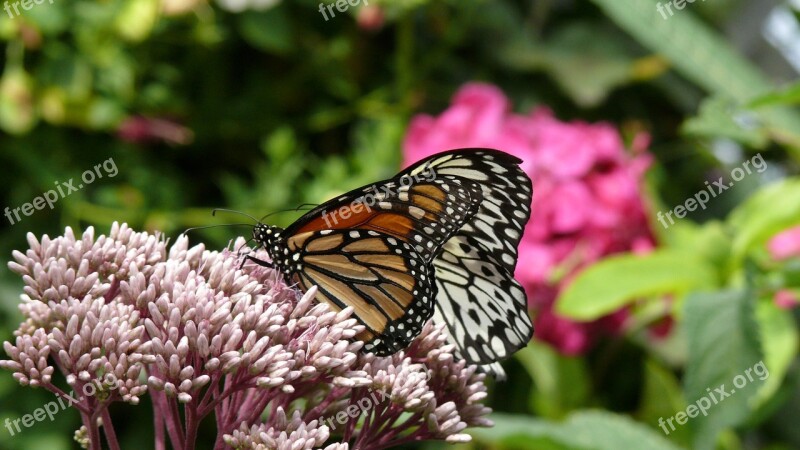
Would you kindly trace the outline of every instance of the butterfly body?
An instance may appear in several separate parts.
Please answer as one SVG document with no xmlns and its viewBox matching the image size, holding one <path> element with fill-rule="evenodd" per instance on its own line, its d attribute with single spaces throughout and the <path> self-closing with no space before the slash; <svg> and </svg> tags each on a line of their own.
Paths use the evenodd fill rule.
<svg viewBox="0 0 800 450">
<path fill-rule="evenodd" d="M 266 250 L 274 264 L 285 274 L 291 267 L 291 258 L 287 252 L 283 255 L 283 249 L 286 249 L 285 243 L 281 238 L 281 233 L 285 230 L 279 227 L 263 224 L 259 224 L 254 227 L 253 234 L 253 239 L 261 245 Z"/>
<path fill-rule="evenodd" d="M 282 272 L 287 281 L 305 290 L 317 285 L 319 300 L 338 310 L 351 306 L 365 330 L 357 337 L 365 342 L 365 350 L 381 355 L 389 355 L 408 346 L 429 319 L 447 323 L 459 354 L 470 362 L 486 364 L 508 356 L 527 343 L 532 332 L 524 291 L 513 277 L 519 240 L 530 212 L 531 180 L 518 168 L 519 160 L 502 152 L 486 149 L 466 149 L 438 154 L 417 163 L 389 180 L 356 189 L 316 207 L 285 229 L 259 223 L 253 230 L 254 240 L 269 253 L 271 265 Z"/>
</svg>

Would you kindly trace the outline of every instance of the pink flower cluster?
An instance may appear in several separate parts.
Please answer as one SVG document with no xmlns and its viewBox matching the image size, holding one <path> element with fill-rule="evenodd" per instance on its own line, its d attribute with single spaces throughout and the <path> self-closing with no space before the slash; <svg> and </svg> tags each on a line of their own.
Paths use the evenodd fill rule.
<svg viewBox="0 0 800 450">
<path fill-rule="evenodd" d="M 84 424 L 76 435 L 83 448 L 101 449 L 102 434 L 111 450 L 120 449 L 109 408 L 115 401 L 136 405 L 143 394 L 151 396 L 155 427 L 155 448 L 194 449 L 200 425 L 207 416 L 214 416 L 218 432 L 214 448 L 299 450 L 324 447 L 329 450 L 382 449 L 414 441 L 438 439 L 454 442 L 469 441 L 465 427 L 492 425 L 485 416 L 491 411 L 480 402 L 486 396 L 485 377 L 476 366 L 456 361 L 444 327 L 428 324 L 410 347 L 387 358 L 361 353 L 362 342 L 352 339 L 364 328 L 351 318 L 352 308 L 336 311 L 314 300 L 316 287 L 302 294 L 284 283 L 275 271 L 251 264 L 240 269 L 241 258 L 228 251 L 207 251 L 201 244 L 190 248 L 184 235 L 169 248 L 162 236 L 136 232 L 115 222 L 109 235 L 96 238 L 91 228 L 78 237 L 68 227 L 64 235 L 53 238 L 28 235 L 29 250 L 16 252 L 8 267 L 26 282 L 20 309 L 26 319 L 15 332 L 15 341 L 2 344 L 9 359 L 0 361 L 0 369 L 10 370 L 21 385 L 44 388 L 77 408 Z M 87 395 L 72 397 L 54 383 L 60 373 L 73 390 Z M 113 384 L 87 390 L 87 386 L 110 377 Z"/>
<path fill-rule="evenodd" d="M 527 114 L 513 114 L 509 100 L 499 88 L 487 84 L 471 83 L 462 87 L 455 95 L 449 108 L 437 117 L 419 115 L 412 120 L 404 144 L 405 163 L 409 164 L 432 154 L 454 148 L 488 147 L 502 150 L 523 159 L 522 169 L 533 179 L 534 192 L 531 218 L 521 243 L 516 276 L 525 286 L 535 317 L 536 337 L 552 344 L 565 354 L 578 354 L 588 349 L 599 333 L 618 331 L 625 317 L 624 310 L 593 323 L 577 323 L 558 316 L 551 309 L 558 294 L 582 268 L 610 254 L 627 251 L 647 251 L 653 247 L 654 239 L 649 227 L 640 182 L 652 159 L 645 151 L 650 138 L 644 134 L 636 137 L 632 145 L 633 154 L 627 152 L 618 131 L 608 123 L 560 122 L 548 109 L 538 108 Z"/>
</svg>

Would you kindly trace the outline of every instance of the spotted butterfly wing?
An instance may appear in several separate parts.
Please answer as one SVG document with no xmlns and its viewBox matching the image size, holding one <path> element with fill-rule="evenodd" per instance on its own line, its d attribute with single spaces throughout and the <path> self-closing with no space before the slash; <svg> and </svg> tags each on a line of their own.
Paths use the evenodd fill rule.
<svg viewBox="0 0 800 450">
<path fill-rule="evenodd" d="M 424 171 L 436 171 L 438 179 L 461 179 L 479 183 L 482 201 L 478 210 L 463 227 L 446 242 L 441 252 L 433 261 L 437 289 L 435 321 L 447 324 L 452 340 L 461 356 L 471 363 L 490 364 L 509 356 L 528 343 L 533 333 L 532 323 L 528 315 L 525 291 L 513 277 L 517 259 L 517 248 L 529 216 L 532 191 L 530 178 L 519 168 L 521 160 L 505 153 L 489 149 L 462 149 L 438 154 L 412 165 L 401 174 L 412 174 Z"/>
<path fill-rule="evenodd" d="M 318 289 L 317 298 L 337 309 L 353 306 L 355 316 L 367 328 L 357 337 L 366 342 L 366 350 L 381 355 L 392 354 L 401 349 L 407 347 L 433 313 L 433 301 L 436 289 L 431 268 L 410 244 L 388 235 L 374 231 L 344 230 L 324 230 L 316 232 L 310 231 L 291 236 L 287 242 L 289 249 L 299 255 L 293 272 L 302 289 L 307 290 L 316 285 Z"/>
<path fill-rule="evenodd" d="M 480 185 L 472 180 L 457 178 L 436 178 L 435 172 L 421 170 L 412 175 L 399 175 L 394 179 L 358 188 L 313 209 L 287 228 L 286 234 L 297 234 L 309 231 L 328 229 L 371 230 L 387 234 L 409 243 L 426 261 L 430 261 L 438 254 L 446 241 L 466 224 L 478 210 L 482 197 Z"/>
<path fill-rule="evenodd" d="M 254 229 L 254 239 L 266 248 L 274 266 L 281 270 L 289 283 L 297 283 L 304 291 L 314 285 L 318 286 L 318 298 L 337 310 L 352 305 L 355 317 L 367 328 L 358 337 L 366 342 L 365 349 L 380 355 L 387 355 L 407 346 L 433 313 L 436 288 L 431 260 L 440 253 L 443 246 L 478 210 L 481 200 L 481 190 L 478 183 L 465 179 L 416 176 L 409 175 L 351 191 L 310 211 L 285 230 L 261 224 Z"/>
</svg>

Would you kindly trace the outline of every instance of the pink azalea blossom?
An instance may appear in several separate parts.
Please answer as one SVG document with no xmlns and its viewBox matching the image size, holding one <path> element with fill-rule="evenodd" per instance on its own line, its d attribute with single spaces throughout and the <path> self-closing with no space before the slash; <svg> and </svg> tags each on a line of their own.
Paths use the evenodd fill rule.
<svg viewBox="0 0 800 450">
<path fill-rule="evenodd" d="M 771 238 L 767 245 L 768 250 L 772 258 L 779 261 L 793 257 L 800 256 L 800 225 L 783 231 Z"/>
<path fill-rule="evenodd" d="M 406 165 L 438 152 L 462 147 L 487 147 L 500 149 L 523 159 L 522 167 L 533 181 L 534 189 L 531 218 L 521 244 L 516 276 L 525 287 L 535 316 L 536 337 L 552 344 L 566 354 L 578 354 L 588 350 L 597 337 L 620 330 L 627 313 L 622 310 L 593 323 L 578 323 L 559 316 L 551 309 L 559 293 L 579 271 L 594 262 L 611 254 L 625 251 L 648 252 L 655 244 L 648 223 L 641 185 L 642 179 L 653 158 L 645 152 L 650 138 L 643 133 L 634 138 L 631 151 L 627 151 L 618 131 L 609 123 L 561 122 L 547 108 L 537 108 L 526 114 L 512 113 L 510 101 L 498 87 L 482 83 L 468 83 L 456 93 L 449 108 L 438 116 L 420 115 L 412 119 L 403 145 Z"/>
</svg>

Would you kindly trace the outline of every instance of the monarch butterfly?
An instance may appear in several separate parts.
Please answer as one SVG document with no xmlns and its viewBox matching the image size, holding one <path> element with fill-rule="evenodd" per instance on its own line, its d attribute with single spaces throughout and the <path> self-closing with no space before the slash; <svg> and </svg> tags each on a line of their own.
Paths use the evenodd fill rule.
<svg viewBox="0 0 800 450">
<path fill-rule="evenodd" d="M 517 248 L 530 213 L 531 181 L 519 167 L 522 160 L 497 150 L 487 149 L 458 149 L 434 155 L 418 162 L 390 179 L 352 190 L 313 209 L 285 229 L 260 223 L 253 228 L 253 240 L 267 251 L 271 261 L 261 261 L 249 255 L 247 259 L 281 270 L 288 283 L 297 284 L 303 291 L 318 285 L 318 298 L 337 311 L 352 305 L 355 317 L 366 327 L 357 337 L 365 342 L 365 350 L 381 356 L 389 355 L 408 346 L 429 319 L 446 323 L 459 356 L 474 364 L 491 364 L 510 355 L 528 342 L 533 332 L 524 290 L 513 277 L 517 259 Z"/>
</svg>

